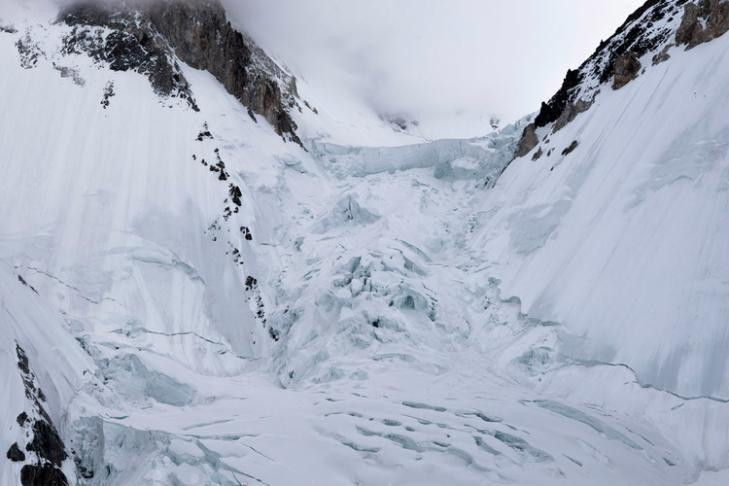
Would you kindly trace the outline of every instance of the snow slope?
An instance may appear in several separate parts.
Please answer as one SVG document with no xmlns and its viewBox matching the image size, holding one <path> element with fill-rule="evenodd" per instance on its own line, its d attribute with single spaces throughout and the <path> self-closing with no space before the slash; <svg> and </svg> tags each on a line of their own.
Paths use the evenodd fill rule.
<svg viewBox="0 0 729 486">
<path fill-rule="evenodd" d="M 82 54 L 63 54 L 59 47 L 69 27 L 53 22 L 55 8 L 36 3 L 37 10 L 3 4 L 0 38 L 0 111 L 0 208 L 0 393 L 4 411 L 0 443 L 3 453 L 15 444 L 25 457 L 0 463 L 2 484 L 157 485 L 328 484 L 722 485 L 729 467 L 729 405 L 723 398 L 722 318 L 726 322 L 725 241 L 726 168 L 721 111 L 724 37 L 685 53 L 675 48 L 671 60 L 650 69 L 620 91 L 603 89 L 591 108 L 544 143 L 542 159 L 512 159 L 527 120 L 481 138 L 417 143 L 406 135 L 386 133 L 379 122 L 335 106 L 294 114 L 307 150 L 285 141 L 259 116 L 257 120 L 209 74 L 179 63 L 200 111 L 178 98 L 160 97 L 140 73 L 113 71 Z M 33 450 L 35 437 L 53 438 L 53 428 L 63 443 L 41 454 Z M 53 470 L 57 483 L 22 476 L 24 467 Z M 557 155 L 575 139 L 580 145 L 568 156 Z M 33 424 L 46 421 L 45 436 Z"/>
<path fill-rule="evenodd" d="M 499 211 L 479 235 L 484 257 L 497 262 L 506 293 L 520 297 L 531 316 L 564 323 L 581 339 L 573 343 L 572 353 L 582 358 L 630 364 L 644 381 L 685 395 L 712 395 L 729 398 L 729 383 L 726 379 L 729 312 L 729 225 L 729 122 L 721 103 L 729 97 L 725 81 L 729 75 L 727 36 L 689 50 L 673 47 L 670 60 L 652 67 L 618 92 L 604 86 L 589 109 L 560 131 L 540 135 L 548 140 L 527 156 L 515 161 L 504 174 L 486 205 Z M 561 154 L 574 142 L 580 143 L 571 154 Z M 538 149 L 551 155 L 531 160 Z M 650 65 L 650 53 L 645 55 L 643 65 Z"/>
</svg>

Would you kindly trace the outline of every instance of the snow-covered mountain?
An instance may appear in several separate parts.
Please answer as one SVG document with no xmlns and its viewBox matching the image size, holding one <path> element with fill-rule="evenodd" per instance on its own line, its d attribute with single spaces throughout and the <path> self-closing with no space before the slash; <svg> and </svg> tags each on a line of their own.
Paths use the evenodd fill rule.
<svg viewBox="0 0 729 486">
<path fill-rule="evenodd" d="M 215 0 L 165 0 L 100 3 L 7 0 L 0 7 L 0 171 L 0 373 L 1 485 L 346 485 L 405 484 L 633 485 L 726 484 L 729 479 L 729 382 L 726 378 L 729 311 L 729 124 L 722 102 L 729 98 L 729 3 L 721 0 L 649 0 L 577 70 L 568 72 L 563 88 L 534 116 L 478 139 L 423 142 L 383 121 L 328 104 L 325 91 L 300 84 L 243 33 L 236 32 Z"/>
</svg>

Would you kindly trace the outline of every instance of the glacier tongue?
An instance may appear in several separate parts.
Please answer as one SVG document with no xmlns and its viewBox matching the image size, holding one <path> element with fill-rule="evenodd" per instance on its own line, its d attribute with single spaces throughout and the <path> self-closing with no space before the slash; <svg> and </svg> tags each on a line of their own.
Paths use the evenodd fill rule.
<svg viewBox="0 0 729 486">
<path fill-rule="evenodd" d="M 139 73 L 113 71 L 82 53 L 60 52 L 68 27 L 16 6 L 1 14 L 0 55 L 6 73 L 0 76 L 0 148 L 0 222 L 0 389 L 5 412 L 0 443 L 10 459 L 0 465 L 0 483 L 18 485 L 24 467 L 61 471 L 69 485 L 399 484 L 641 485 L 724 484 L 729 466 L 729 425 L 723 327 L 727 319 L 727 128 L 719 100 L 726 98 L 725 38 L 673 55 L 617 92 L 605 90 L 565 128 L 541 141 L 542 157 L 511 160 L 528 119 L 479 139 L 438 141 L 389 147 L 343 145 L 319 136 L 304 139 L 307 152 L 259 122 L 209 74 L 178 63 L 200 111 L 177 99 L 157 95 Z M 313 109 L 292 115 L 304 134 L 319 134 Z M 32 445 L 34 436 L 54 438 L 53 429 L 64 445 L 41 455 Z M 378 141 L 379 127 L 359 136 Z"/>
</svg>

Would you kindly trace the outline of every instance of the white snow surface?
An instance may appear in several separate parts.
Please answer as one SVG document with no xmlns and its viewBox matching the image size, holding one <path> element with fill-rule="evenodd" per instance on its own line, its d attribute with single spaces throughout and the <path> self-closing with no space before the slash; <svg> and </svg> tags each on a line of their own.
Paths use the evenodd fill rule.
<svg viewBox="0 0 729 486">
<path fill-rule="evenodd" d="M 0 453 L 26 439 L 14 418 L 28 407 L 15 349 L 21 346 L 46 396 L 46 407 L 72 456 L 63 465 L 70 484 L 87 485 L 535 485 L 725 485 L 729 461 L 729 383 L 726 377 L 729 306 L 729 120 L 722 110 L 728 95 L 727 36 L 687 52 L 673 48 L 671 60 L 650 69 L 620 91 L 603 89 L 590 109 L 542 144 L 545 155 L 535 162 L 530 155 L 508 164 L 526 120 L 479 139 L 419 143 L 403 134 L 390 135 L 374 120 L 337 127 L 344 108 L 316 105 L 323 121 L 309 112 L 297 117 L 308 150 L 282 140 L 259 118 L 259 123 L 208 74 L 182 66 L 201 112 L 173 99 L 160 99 L 141 74 L 110 71 L 82 56 L 62 56 L 57 49 L 65 28 L 49 22 L 54 10 L 38 12 L 2 4 L 0 40 L 0 172 L 0 410 Z M 29 69 L 21 67 L 16 41 L 27 36 L 37 45 L 38 62 Z M 0 484 L 19 484 L 20 463 L 0 462 Z M 241 190 L 242 207 L 225 218 L 232 184 Z M 228 180 L 209 168 L 222 159 Z M 106 109 L 101 103 L 112 82 L 114 93 Z M 575 139 L 580 145 L 567 156 L 559 155 Z"/>
<path fill-rule="evenodd" d="M 603 88 L 592 108 L 540 146 L 542 150 L 553 154 L 533 162 L 530 155 L 514 162 L 501 179 L 486 204 L 495 212 L 479 235 L 484 257 L 499 263 L 496 273 L 504 279 L 504 292 L 521 298 L 530 316 L 563 323 L 581 340 L 575 341 L 571 353 L 590 359 L 630 364 L 644 381 L 688 396 L 713 395 L 728 398 L 729 332 L 729 120 L 720 102 L 729 98 L 727 41 L 724 37 L 689 51 L 673 48 L 671 60 L 649 69 L 620 91 Z M 568 156 L 560 155 L 574 140 L 580 145 Z"/>
</svg>

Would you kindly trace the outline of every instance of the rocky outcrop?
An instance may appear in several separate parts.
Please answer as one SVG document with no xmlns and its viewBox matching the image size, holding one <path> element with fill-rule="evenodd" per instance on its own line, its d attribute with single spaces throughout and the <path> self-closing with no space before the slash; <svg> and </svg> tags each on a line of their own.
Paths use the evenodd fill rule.
<svg viewBox="0 0 729 486">
<path fill-rule="evenodd" d="M 729 2 L 722 0 L 700 0 L 699 4 L 689 3 L 685 6 L 683 18 L 676 34 L 676 42 L 680 45 L 686 45 L 688 49 L 717 38 L 729 31 Z"/>
<path fill-rule="evenodd" d="M 129 9 L 116 11 L 112 5 L 98 2 L 83 2 L 73 4 L 61 13 L 59 20 L 73 27 L 70 33 L 64 37 L 62 50 L 63 54 L 76 54 L 85 53 L 95 60 L 107 64 L 112 71 L 135 71 L 147 77 L 156 93 L 164 96 L 177 97 L 186 100 L 193 109 L 198 109 L 191 92 L 190 87 L 172 53 L 166 40 L 149 21 L 140 21 L 134 18 L 134 12 Z"/>
<path fill-rule="evenodd" d="M 32 69 L 37 66 L 40 58 L 44 56 L 43 52 L 35 41 L 31 37 L 27 32 L 26 34 L 17 41 L 15 45 L 17 49 L 20 60 L 21 67 L 25 69 Z"/>
<path fill-rule="evenodd" d="M 536 127 L 541 127 L 557 121 L 563 115 L 570 105 L 582 100 L 589 105 L 596 89 L 595 84 L 604 83 L 612 78 L 618 72 L 619 79 L 616 86 L 621 87 L 632 79 L 629 74 L 635 67 L 635 61 L 663 44 L 671 36 L 671 29 L 660 26 L 660 21 L 679 12 L 678 4 L 685 3 L 685 0 L 649 0 L 631 15 L 617 31 L 607 40 L 602 42 L 594 53 L 576 70 L 569 70 L 560 89 L 549 101 L 543 104 L 535 120 Z M 583 88 L 590 86 L 592 90 Z"/>
<path fill-rule="evenodd" d="M 570 145 L 563 150 L 561 154 L 564 156 L 566 156 L 573 152 L 579 145 L 579 142 L 575 139 Z"/>
<path fill-rule="evenodd" d="M 581 99 L 574 102 L 567 103 L 558 119 L 555 121 L 553 129 L 555 132 L 563 128 L 575 119 L 577 115 L 588 110 L 591 105 L 591 103 Z"/>
<path fill-rule="evenodd" d="M 17 416 L 16 423 L 23 429 L 27 442 L 24 449 L 32 454 L 25 454 L 17 442 L 12 444 L 6 453 L 6 457 L 13 462 L 23 463 L 21 470 L 21 486 L 68 486 L 68 481 L 62 469 L 63 464 L 68 457 L 65 446 L 44 406 L 46 398 L 38 383 L 35 373 L 31 369 L 27 355 L 21 347 L 17 344 L 16 351 L 18 360 L 17 364 L 24 387 L 27 400 L 27 409 L 23 411 Z"/>
<path fill-rule="evenodd" d="M 296 127 L 287 110 L 295 107 L 296 86 L 294 78 L 285 73 L 248 38 L 234 29 L 228 21 L 224 10 L 217 0 L 158 0 L 147 5 L 146 11 L 150 20 L 171 44 L 180 60 L 195 68 L 208 71 L 220 81 L 226 89 L 252 111 L 264 117 L 280 134 L 288 136 L 300 143 L 295 133 Z"/>
<path fill-rule="evenodd" d="M 575 102 L 565 102 L 561 112 L 554 122 L 553 129 L 554 132 L 558 131 L 572 121 L 579 114 L 589 109 L 591 103 L 583 100 L 578 100 Z M 522 157 L 526 155 L 539 145 L 539 139 L 537 134 L 537 130 L 540 126 L 536 121 L 526 126 L 516 149 L 514 156 L 515 158 Z M 538 160 L 544 154 L 541 148 L 533 156 L 534 161 Z M 547 111 L 552 110 L 548 106 Z M 559 106 L 562 106 L 560 101 Z"/>
<path fill-rule="evenodd" d="M 75 2 L 61 13 L 59 20 L 74 27 L 64 44 L 67 52 L 86 52 L 94 59 L 105 62 L 114 70 L 133 70 L 147 76 L 155 90 L 161 94 L 185 99 L 197 110 L 190 88 L 176 59 L 195 68 L 208 71 L 252 113 L 258 114 L 268 121 L 281 136 L 301 144 L 296 132 L 297 126 L 288 112 L 297 106 L 296 80 L 280 68 L 250 39 L 233 28 L 218 0 L 127 0 L 120 2 Z"/>
<path fill-rule="evenodd" d="M 532 157 L 532 160 L 535 161 L 539 160 L 542 156 L 544 153 L 543 149 L 540 147 L 534 154 Z"/>
<path fill-rule="evenodd" d="M 579 85 L 582 80 L 582 76 L 578 70 L 568 70 L 561 87 L 557 93 L 547 102 L 543 102 L 539 112 L 535 120 L 536 127 L 542 127 L 557 120 L 562 114 L 567 104 L 571 102 L 574 96 L 573 92 Z"/>
<path fill-rule="evenodd" d="M 638 77 L 643 69 L 641 58 L 652 53 L 652 65 L 670 60 L 670 49 L 676 45 L 684 46 L 688 49 L 717 38 L 729 31 L 729 0 L 648 0 L 628 18 L 620 28 L 607 40 L 602 42 L 594 53 L 577 70 L 568 70 L 561 87 L 549 101 L 542 103 L 533 125 L 525 129 L 515 157 L 524 156 L 539 144 L 535 130 L 544 127 L 551 126 L 552 133 L 558 131 L 574 120 L 577 115 L 589 109 L 596 95 L 605 84 L 611 81 L 612 89 L 619 90 Z"/>
<path fill-rule="evenodd" d="M 12 25 L 0 23 L 0 33 L 14 34 L 18 32 L 17 31 Z"/>
<path fill-rule="evenodd" d="M 536 127 L 535 123 L 531 123 L 525 127 L 520 141 L 518 145 L 515 153 L 515 157 L 522 157 L 526 155 L 530 152 L 539 144 L 539 140 L 536 131 Z"/>
<path fill-rule="evenodd" d="M 660 62 L 669 58 L 668 53 L 662 50 L 673 40 L 676 22 L 687 0 L 648 0 L 632 14 L 625 21 L 610 38 L 600 43 L 595 52 L 576 70 L 568 70 L 561 87 L 549 101 L 543 103 L 534 121 L 535 129 L 550 126 L 553 131 L 558 131 L 571 122 L 579 114 L 589 109 L 596 95 L 605 84 L 612 81 L 612 89 L 620 89 L 628 84 L 640 74 L 642 67 L 640 59 L 646 54 L 655 52 L 654 62 Z M 519 146 L 522 154 L 529 147 L 534 148 L 534 134 L 525 130 L 523 139 Z"/>
<path fill-rule="evenodd" d="M 623 87 L 636 78 L 638 75 L 642 66 L 640 61 L 636 54 L 632 51 L 627 51 L 614 59 L 612 68 L 614 73 L 612 89 L 617 90 Z"/>
<path fill-rule="evenodd" d="M 653 56 L 652 61 L 652 65 L 657 65 L 668 60 L 671 56 L 670 57 L 669 50 L 674 46 L 673 42 L 668 44 L 666 44 L 660 52 Z"/>
</svg>

